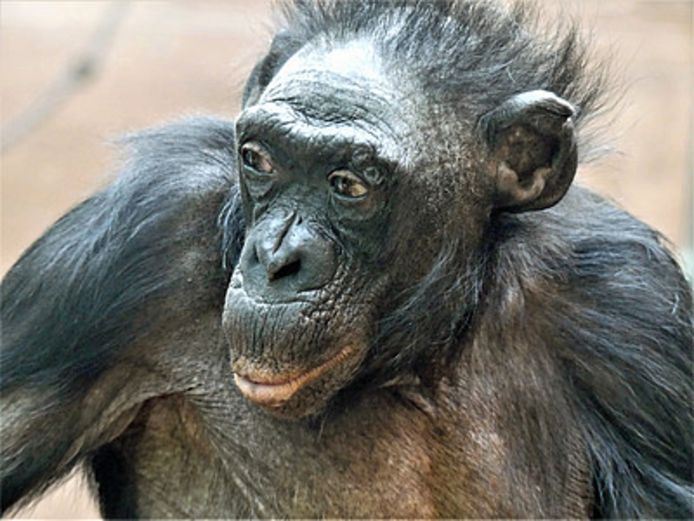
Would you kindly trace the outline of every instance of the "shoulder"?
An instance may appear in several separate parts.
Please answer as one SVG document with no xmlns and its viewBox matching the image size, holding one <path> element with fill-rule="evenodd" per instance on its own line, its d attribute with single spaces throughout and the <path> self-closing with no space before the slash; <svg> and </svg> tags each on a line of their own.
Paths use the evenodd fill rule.
<svg viewBox="0 0 694 521">
<path fill-rule="evenodd" d="M 656 288 L 633 284 L 634 280 L 659 285 L 672 284 L 674 289 L 686 291 L 687 285 L 676 260 L 663 236 L 612 202 L 584 188 L 573 187 L 559 204 L 545 211 L 499 217 L 495 231 L 493 258 L 501 270 L 509 266 L 528 266 L 528 271 L 518 273 L 522 277 L 554 277 L 587 283 L 600 281 L 605 282 L 626 279 L 633 282 L 622 290 L 651 292 Z"/>
<path fill-rule="evenodd" d="M 600 517 L 691 516 L 691 442 L 692 360 L 694 337 L 691 289 L 662 236 L 623 210 L 587 190 L 573 188 L 562 202 L 548 211 L 500 218 L 497 245 L 489 259 L 497 275 L 494 284 L 494 309 L 501 310 L 496 321 L 503 328 L 505 314 L 523 320 L 525 335 L 543 331 L 534 337 L 548 339 L 544 351 L 550 354 L 567 377 L 566 396 L 573 405 L 592 463 L 596 498 L 595 514 Z"/>
<path fill-rule="evenodd" d="M 133 330 L 142 311 L 169 316 L 180 307 L 189 312 L 194 304 L 221 306 L 227 280 L 243 235 L 236 178 L 233 122 L 197 117 L 152 129 L 122 139 L 127 154 L 115 181 L 77 206 L 56 222 L 18 260 L 2 281 L 2 305 L 3 339 L 0 359 L 4 368 L 0 389 L 32 381 L 48 383 L 69 378 L 78 386 L 81 378 L 91 380 L 142 331 Z M 174 311 L 160 302 L 166 296 L 180 304 Z"/>
<path fill-rule="evenodd" d="M 119 141 L 125 148 L 124 168 L 117 182 L 117 188 L 136 187 L 141 183 L 149 183 L 156 181 L 172 189 L 188 193 L 222 184 L 236 184 L 235 149 L 235 139 L 234 122 L 208 117 L 195 117 L 181 120 L 126 136 Z"/>
</svg>

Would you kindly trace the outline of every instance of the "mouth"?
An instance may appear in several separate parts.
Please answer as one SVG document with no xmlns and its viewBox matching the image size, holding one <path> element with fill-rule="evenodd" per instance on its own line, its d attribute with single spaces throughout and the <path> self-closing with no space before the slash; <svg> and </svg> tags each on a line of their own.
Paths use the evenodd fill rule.
<svg viewBox="0 0 694 521">
<path fill-rule="evenodd" d="M 349 344 L 319 366 L 300 373 L 296 373 L 273 375 L 249 372 L 245 373 L 235 372 L 234 377 L 235 383 L 241 392 L 248 400 L 265 407 L 276 408 L 281 406 L 293 397 L 298 391 L 319 378 L 327 372 L 341 364 L 355 352 L 355 346 Z"/>
</svg>

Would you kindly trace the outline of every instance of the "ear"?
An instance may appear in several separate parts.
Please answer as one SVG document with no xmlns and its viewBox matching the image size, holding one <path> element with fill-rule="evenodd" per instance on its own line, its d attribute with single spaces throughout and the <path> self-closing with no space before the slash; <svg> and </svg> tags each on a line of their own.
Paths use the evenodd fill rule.
<svg viewBox="0 0 694 521">
<path fill-rule="evenodd" d="M 300 47 L 286 31 L 281 31 L 274 36 L 271 46 L 268 52 L 254 67 L 243 89 L 242 108 L 245 108 L 256 103 L 272 79 L 282 66 Z"/>
<path fill-rule="evenodd" d="M 496 196 L 494 203 L 495 209 L 515 212 L 519 212 L 544 209 L 556 204 L 566 193 L 575 175 L 577 164 L 577 151 L 573 117 L 576 109 L 569 102 L 548 91 L 538 90 L 522 93 L 514 96 L 480 118 L 479 128 L 492 156 L 494 173 L 496 177 Z"/>
</svg>

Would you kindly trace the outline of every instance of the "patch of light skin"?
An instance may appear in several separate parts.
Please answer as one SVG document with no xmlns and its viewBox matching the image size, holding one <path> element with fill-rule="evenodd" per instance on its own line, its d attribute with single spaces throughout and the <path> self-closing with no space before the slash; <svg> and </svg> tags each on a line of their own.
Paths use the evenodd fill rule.
<svg viewBox="0 0 694 521">
<path fill-rule="evenodd" d="M 373 43 L 365 39 L 348 41 L 347 43 L 334 45 L 330 49 L 318 48 L 314 45 L 309 45 L 302 49 L 289 59 L 280 70 L 271 84 L 293 74 L 303 73 L 310 69 L 320 72 L 328 72 L 354 80 L 367 80 L 369 84 L 382 85 L 388 88 L 392 87 L 384 81 L 386 70 L 382 59 L 378 56 Z"/>
</svg>

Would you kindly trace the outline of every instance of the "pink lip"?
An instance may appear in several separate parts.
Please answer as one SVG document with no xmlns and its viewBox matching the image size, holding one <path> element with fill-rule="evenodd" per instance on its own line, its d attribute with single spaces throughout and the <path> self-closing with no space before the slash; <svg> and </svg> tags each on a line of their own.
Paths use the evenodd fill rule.
<svg viewBox="0 0 694 521">
<path fill-rule="evenodd" d="M 245 397 L 256 404 L 268 407 L 277 407 L 288 401 L 298 391 L 308 384 L 316 380 L 323 374 L 341 363 L 354 352 L 352 345 L 348 345 L 325 362 L 314 368 L 297 375 L 276 375 L 272 376 L 234 373 L 234 378 L 236 385 Z"/>
</svg>

